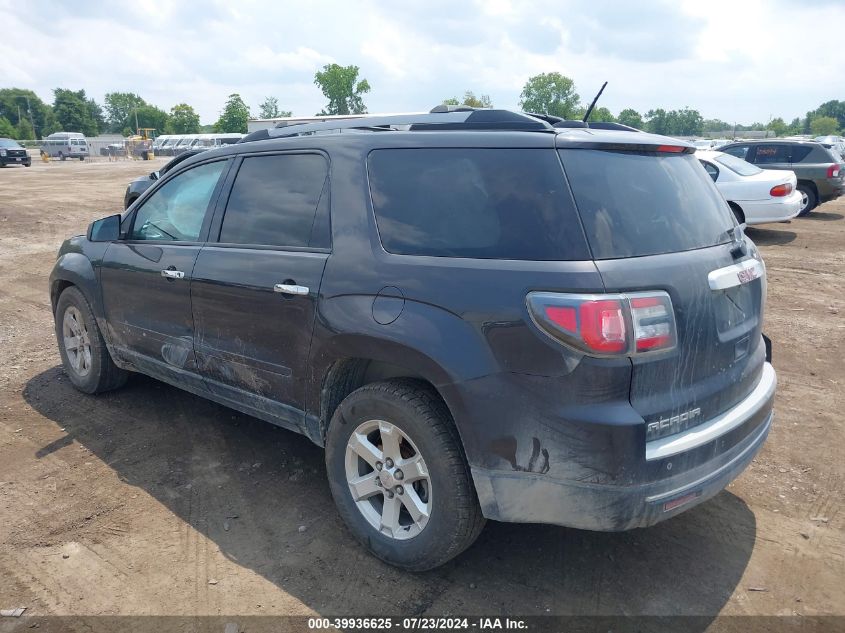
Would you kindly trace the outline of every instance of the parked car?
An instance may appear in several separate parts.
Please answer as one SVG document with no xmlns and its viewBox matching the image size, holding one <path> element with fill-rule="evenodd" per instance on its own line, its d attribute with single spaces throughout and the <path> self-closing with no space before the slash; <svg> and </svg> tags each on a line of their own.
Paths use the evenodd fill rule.
<svg viewBox="0 0 845 633">
<path fill-rule="evenodd" d="M 73 159 L 84 160 L 89 154 L 89 147 L 86 139 L 83 134 L 74 132 L 57 132 L 50 135 L 43 139 L 40 152 L 52 158 L 56 157 L 63 161 L 69 158 Z"/>
<path fill-rule="evenodd" d="M 0 138 L 0 167 L 5 167 L 12 164 L 19 165 L 23 165 L 27 167 L 31 166 L 31 159 L 26 150 L 15 140 L 7 138 Z"/>
<path fill-rule="evenodd" d="M 738 222 L 750 225 L 784 221 L 797 216 L 802 207 L 802 194 L 797 189 L 797 179 L 793 171 L 781 171 L 763 170 L 735 156 L 715 150 L 697 150 L 696 155 L 730 206 Z"/>
<path fill-rule="evenodd" d="M 776 378 L 761 329 L 766 271 L 761 258 L 687 144 L 665 137 L 616 129 L 555 128 L 544 118 L 500 110 L 436 110 L 429 114 L 361 118 L 264 130 L 266 140 L 229 145 L 190 157 L 161 177 L 128 211 L 93 222 L 86 233 L 63 243 L 49 282 L 60 354 L 71 384 L 86 394 L 118 388 L 134 370 L 291 430 L 326 448 L 326 470 L 333 498 L 352 534 L 377 557 L 408 570 L 430 569 L 456 556 L 476 539 L 486 519 L 553 524 L 596 530 L 625 530 L 665 520 L 716 495 L 750 463 L 770 431 Z"/>
<path fill-rule="evenodd" d="M 187 151 L 175 157 L 163 166 L 160 170 L 154 171 L 147 175 L 139 177 L 131 181 L 127 187 L 124 198 L 124 209 L 126 209 L 133 203 L 157 180 L 165 176 L 168 172 L 186 159 L 199 153 L 206 150 L 200 149 Z"/>
<path fill-rule="evenodd" d="M 814 139 L 815 141 L 820 143 L 827 148 L 833 150 L 839 157 L 845 158 L 845 138 L 838 136 L 819 136 Z"/>
<path fill-rule="evenodd" d="M 792 170 L 797 177 L 797 188 L 802 194 L 802 205 L 798 215 L 804 216 L 811 212 L 817 205 L 837 198 L 845 192 L 845 161 L 820 144 L 812 141 L 779 139 L 775 140 L 748 140 L 730 144 L 719 149 L 766 170 Z"/>
</svg>

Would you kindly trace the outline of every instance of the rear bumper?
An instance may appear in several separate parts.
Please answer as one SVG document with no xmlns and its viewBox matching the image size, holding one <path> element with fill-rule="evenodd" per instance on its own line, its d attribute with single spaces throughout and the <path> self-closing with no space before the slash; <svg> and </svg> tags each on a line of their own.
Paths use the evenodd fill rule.
<svg viewBox="0 0 845 633">
<path fill-rule="evenodd" d="M 505 471 L 473 467 L 472 473 L 484 515 L 488 518 L 507 522 L 546 523 L 599 531 L 618 531 L 648 526 L 676 515 L 716 495 L 744 470 L 766 441 L 773 419 L 773 399 L 777 380 L 774 370 L 767 362 L 757 387 L 736 406 L 716 418 L 663 441 L 651 442 L 643 457 L 643 472 L 658 470 L 668 474 L 674 469 L 677 473 L 644 483 L 618 485 L 561 479 L 538 473 Z M 710 457 L 688 469 L 684 468 L 688 455 L 703 452 Z"/>
<path fill-rule="evenodd" d="M 784 221 L 796 217 L 800 210 L 801 204 L 801 193 L 797 190 L 790 195 L 782 198 L 772 198 L 768 200 L 738 202 L 744 212 L 746 224 L 751 225 Z"/>
</svg>

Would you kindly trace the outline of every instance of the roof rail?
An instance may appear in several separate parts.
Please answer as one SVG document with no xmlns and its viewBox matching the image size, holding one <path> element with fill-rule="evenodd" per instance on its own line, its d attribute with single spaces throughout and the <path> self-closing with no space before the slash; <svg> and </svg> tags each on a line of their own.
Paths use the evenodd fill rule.
<svg viewBox="0 0 845 633">
<path fill-rule="evenodd" d="M 247 135 L 242 142 L 266 139 L 308 135 L 316 133 L 369 131 L 373 132 L 402 130 L 409 131 L 460 130 L 505 130 L 550 131 L 554 129 L 548 121 L 529 115 L 501 109 L 479 109 L 464 107 L 438 106 L 428 113 L 413 113 L 397 115 L 376 115 L 345 119 L 288 125 L 255 132 Z"/>
</svg>

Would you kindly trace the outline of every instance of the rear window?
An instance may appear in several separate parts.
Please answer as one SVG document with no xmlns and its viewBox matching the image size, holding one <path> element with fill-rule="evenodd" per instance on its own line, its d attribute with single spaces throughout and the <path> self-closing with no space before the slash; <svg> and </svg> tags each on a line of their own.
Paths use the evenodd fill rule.
<svg viewBox="0 0 845 633">
<path fill-rule="evenodd" d="M 589 253 L 571 197 L 568 192 L 559 160 L 553 149 L 475 149 L 430 148 L 426 149 L 383 149 L 370 152 L 368 164 L 371 194 L 382 245 L 391 254 L 493 259 L 538 260 L 589 260 Z"/>
<path fill-rule="evenodd" d="M 762 172 L 763 171 L 759 168 L 746 161 L 729 154 L 723 154 L 713 157 L 715 161 L 728 168 L 732 171 L 743 176 L 751 176 Z"/>
<path fill-rule="evenodd" d="M 595 260 L 651 255 L 703 248 L 729 241 L 729 231 L 734 225 L 730 210 L 693 154 L 672 155 L 584 149 L 559 149 Z"/>
</svg>

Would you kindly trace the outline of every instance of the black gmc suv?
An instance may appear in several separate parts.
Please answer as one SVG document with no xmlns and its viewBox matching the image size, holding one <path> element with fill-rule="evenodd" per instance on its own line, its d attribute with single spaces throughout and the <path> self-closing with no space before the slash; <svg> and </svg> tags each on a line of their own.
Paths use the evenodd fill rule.
<svg viewBox="0 0 845 633">
<path fill-rule="evenodd" d="M 339 512 L 355 536 L 377 557 L 406 569 L 423 570 L 442 564 L 472 544 L 486 520 L 550 523 L 594 530 L 622 530 L 654 524 L 716 495 L 749 464 L 771 430 L 776 379 L 761 330 L 766 287 L 764 263 L 689 147 L 666 137 L 498 110 L 447 112 L 306 124 L 262 132 L 257 140 L 202 153 L 186 160 L 153 184 L 126 212 L 93 222 L 87 233 L 64 242 L 49 282 L 60 353 L 71 382 L 84 393 L 96 393 L 122 386 L 130 370 L 140 372 L 304 435 L 326 449 L 327 475 Z"/>
</svg>

